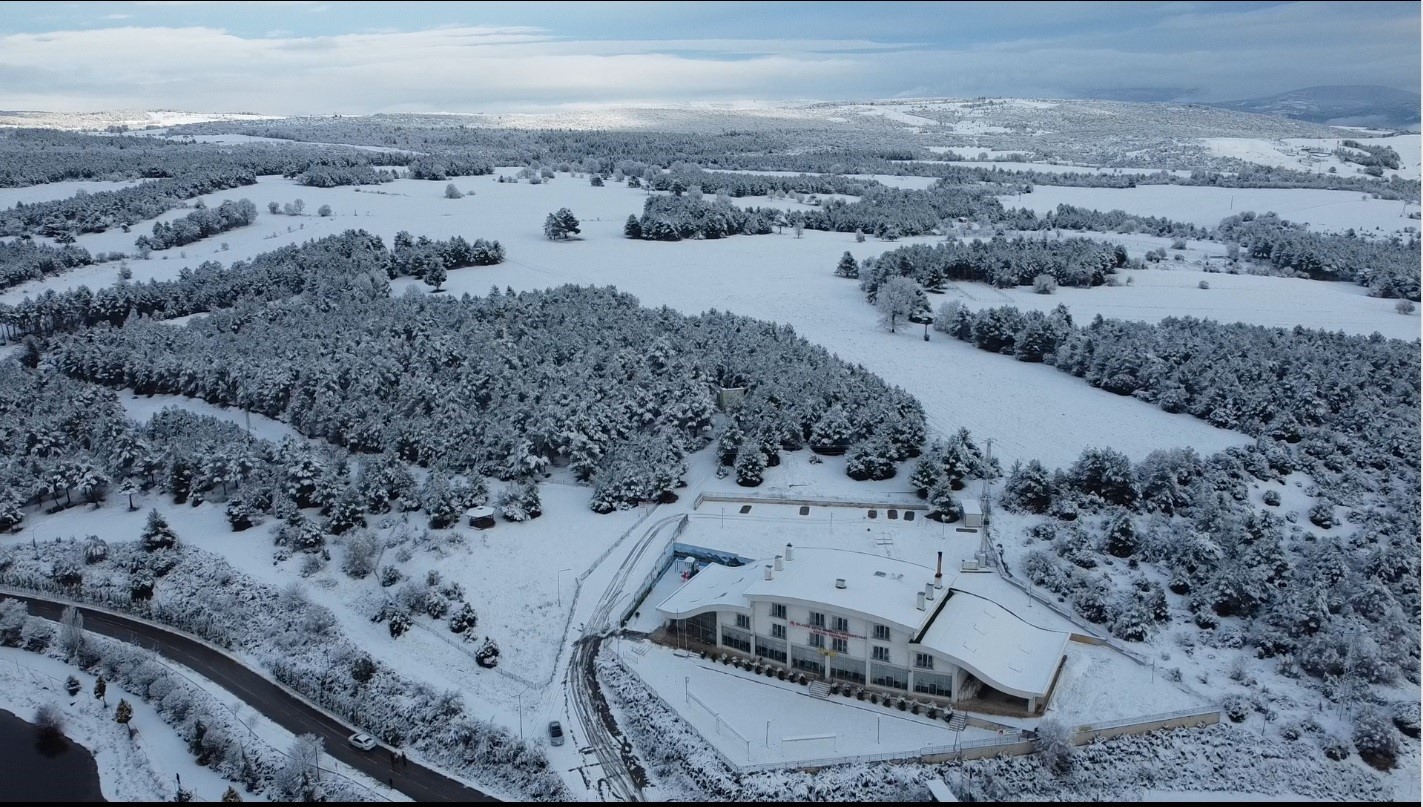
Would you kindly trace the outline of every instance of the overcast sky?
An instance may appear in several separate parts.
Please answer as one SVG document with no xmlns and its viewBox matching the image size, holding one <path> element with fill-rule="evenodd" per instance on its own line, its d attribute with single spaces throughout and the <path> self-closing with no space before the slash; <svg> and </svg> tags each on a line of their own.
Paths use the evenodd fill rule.
<svg viewBox="0 0 1423 807">
<path fill-rule="evenodd" d="M 832 3 L 444 3 L 248 2 L 0 3 L 0 109 L 74 111 L 136 108 L 281 114 L 404 111 L 518 111 L 570 105 L 854 99 L 929 96 L 1097 97 L 1136 100 L 1234 100 L 1316 85 L 1376 84 L 1418 91 L 1420 63 L 1419 3 L 1194 3 Z"/>
</svg>

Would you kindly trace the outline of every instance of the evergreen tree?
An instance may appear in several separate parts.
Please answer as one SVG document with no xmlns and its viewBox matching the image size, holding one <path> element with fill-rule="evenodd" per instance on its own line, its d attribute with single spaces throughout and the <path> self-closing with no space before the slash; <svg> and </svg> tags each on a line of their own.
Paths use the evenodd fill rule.
<svg viewBox="0 0 1423 807">
<path fill-rule="evenodd" d="M 71 675 L 66 678 L 65 686 L 66 690 L 71 697 L 77 696 L 82 687 L 78 679 L 72 675 Z"/>
<path fill-rule="evenodd" d="M 121 698 L 116 708 L 114 721 L 122 725 L 127 725 L 132 718 L 133 713 L 132 708 L 127 700 Z"/>
<path fill-rule="evenodd" d="M 635 239 L 640 239 L 644 237 L 642 228 L 638 218 L 634 215 L 629 215 L 624 227 L 624 233 L 625 237 Z"/>
<path fill-rule="evenodd" d="M 930 491 L 942 482 L 946 481 L 944 470 L 943 445 L 936 441 L 933 446 L 920 457 L 910 478 L 910 483 L 919 497 L 927 499 Z"/>
<path fill-rule="evenodd" d="M 836 276 L 849 279 L 858 279 L 860 275 L 859 272 L 859 264 L 849 251 L 845 251 L 837 264 L 835 271 Z"/>
<path fill-rule="evenodd" d="M 954 523 L 960 519 L 962 511 L 962 506 L 958 499 L 954 496 L 952 488 L 945 482 L 940 482 L 929 492 L 928 499 L 930 507 L 929 517 L 945 523 Z"/>
<path fill-rule="evenodd" d="M 1038 460 L 1030 460 L 1027 464 L 1015 463 L 1004 485 L 1001 500 L 1005 507 L 1011 511 L 1020 511 L 1034 513 L 1045 513 L 1051 508 L 1053 500 L 1053 486 L 1051 476 Z"/>
<path fill-rule="evenodd" d="M 107 687 L 107 683 L 102 675 L 97 677 L 93 691 L 94 697 L 100 700 L 106 704 L 105 696 Z"/>
<path fill-rule="evenodd" d="M 149 514 L 140 537 L 144 549 L 150 552 L 173 547 L 177 542 L 177 537 L 161 514 L 154 508 Z"/>
<path fill-rule="evenodd" d="M 1140 547 L 1139 540 L 1133 523 L 1130 517 L 1124 514 L 1117 517 L 1108 529 L 1106 540 L 1106 550 L 1115 557 L 1126 558 L 1136 554 Z"/>
<path fill-rule="evenodd" d="M 858 481 L 890 479 L 895 475 L 895 465 L 890 456 L 890 448 L 885 440 L 876 435 L 855 444 L 849 450 L 846 461 L 846 475 Z"/>
<path fill-rule="evenodd" d="M 236 789 L 232 786 L 228 786 L 222 795 L 221 800 L 226 803 L 239 803 L 244 801 Z"/>
<path fill-rule="evenodd" d="M 757 487 L 763 482 L 764 474 L 767 465 L 766 458 L 758 441 L 748 440 L 742 444 L 737 453 L 734 465 L 738 485 L 745 487 Z"/>
<path fill-rule="evenodd" d="M 812 429 L 810 437 L 810 446 L 813 452 L 824 455 L 835 456 L 845 453 L 854 437 L 854 430 L 842 406 L 837 403 L 828 408 L 816 422 Z"/>
</svg>

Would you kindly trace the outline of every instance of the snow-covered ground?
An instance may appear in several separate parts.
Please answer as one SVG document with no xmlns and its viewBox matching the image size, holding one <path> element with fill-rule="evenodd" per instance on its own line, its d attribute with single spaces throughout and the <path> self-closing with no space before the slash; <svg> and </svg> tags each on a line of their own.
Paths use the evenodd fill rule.
<svg viewBox="0 0 1423 807">
<path fill-rule="evenodd" d="M 1002 197 L 1003 204 L 1045 213 L 1064 203 L 1104 211 L 1119 209 L 1134 214 L 1163 217 L 1204 227 L 1214 227 L 1225 217 L 1246 211 L 1273 212 L 1290 221 L 1307 224 L 1315 231 L 1341 232 L 1348 230 L 1389 233 L 1418 227 L 1418 222 L 1406 216 L 1419 210 L 1418 204 L 1374 199 L 1355 192 L 1310 189 L 1226 188 L 1200 186 L 1146 185 L 1133 188 L 1095 188 L 1037 185 L 1031 194 Z"/>
<path fill-rule="evenodd" d="M 34 186 L 14 188 L 0 188 L 0 209 L 13 208 L 18 201 L 28 204 L 69 198 L 81 191 L 89 193 L 117 190 L 137 184 L 138 180 L 111 181 L 79 180 L 70 180 Z"/>
<path fill-rule="evenodd" d="M 1138 460 L 1156 448 L 1191 446 L 1203 454 L 1249 441 L 1246 437 L 1096 389 L 1051 368 L 983 352 L 934 332 L 926 344 L 918 328 L 886 334 L 855 284 L 832 276 L 833 263 L 847 249 L 859 259 L 930 238 L 858 243 L 851 234 L 814 232 L 669 243 L 627 240 L 620 233 L 627 216 L 641 212 L 645 192 L 562 175 L 545 185 L 499 184 L 490 177 L 457 178 L 455 186 L 473 194 L 457 201 L 443 198 L 445 182 L 400 181 L 376 187 L 317 189 L 266 176 L 257 185 L 206 196 L 207 204 L 248 197 L 263 211 L 254 225 L 129 264 L 137 280 L 168 279 L 203 260 L 241 260 L 283 245 L 359 227 L 390 240 L 398 229 L 443 238 L 454 234 L 499 239 L 510 253 L 505 265 L 453 271 L 445 285 L 451 294 L 483 294 L 492 286 L 526 289 L 569 283 L 614 285 L 650 304 L 695 313 L 712 307 L 793 325 L 798 333 L 918 396 L 936 435 L 967 427 L 1005 463 L 1034 457 L 1053 467 L 1071 463 L 1086 445 L 1109 445 Z M 729 479 L 715 479 L 709 451 L 690 458 L 689 486 L 678 504 L 595 517 L 587 509 L 588 490 L 560 477 L 541 487 L 545 516 L 526 524 L 504 524 L 483 533 L 464 528 L 425 535 L 419 520 L 380 527 L 382 536 L 407 535 L 381 559 L 416 580 L 432 569 L 463 586 L 479 614 L 478 635 L 495 637 L 504 653 L 498 671 L 479 671 L 469 657 L 474 647 L 456 642 L 440 623 L 417 618 L 418 628 L 396 641 L 369 618 L 388 591 L 371 578 L 351 580 L 340 572 L 341 541 L 334 542 L 330 564 L 302 579 L 299 560 L 275 562 L 269 523 L 243 533 L 230 533 L 219 504 L 181 506 L 145 497 L 133 514 L 120 503 L 32 517 L 23 535 L 39 540 L 99 533 L 112 540 L 136 539 L 149 506 L 163 511 L 183 541 L 223 556 L 240 570 L 277 586 L 301 580 L 312 600 L 333 609 L 348 635 L 407 676 L 464 693 L 473 713 L 538 736 L 549 719 L 566 719 L 560 660 L 626 551 L 658 519 L 690 511 L 698 491 L 746 492 Z M 966 283 L 933 300 L 958 299 L 973 307 L 1010 303 L 1029 308 L 1066 304 L 1080 322 L 1098 313 L 1147 320 L 1186 314 L 1270 325 L 1294 324 L 1408 338 L 1418 336 L 1418 316 L 1402 316 L 1355 285 L 1167 269 L 1128 273 L 1133 285 L 1040 295 Z M 799 545 L 841 545 L 929 564 L 941 548 L 948 562 L 971 555 L 977 539 L 929 521 L 874 520 L 844 508 L 815 507 L 804 517 L 794 507 L 756 504 L 748 515 L 721 515 L 721 504 L 707 503 L 679 540 L 756 555 L 791 540 Z M 885 483 L 853 483 L 844 476 L 842 457 L 813 465 L 806 451 L 789 453 L 753 494 L 907 498 L 907 466 Z M 1233 194 L 1250 200 L 1343 192 L 1165 188 L 1160 209 L 1135 210 L 1180 219 L 1220 201 L 1198 193 Z M 9 291 L 0 300 L 11 303 L 45 288 L 107 285 L 118 275 L 117 263 L 91 267 Z M 241 413 L 179 398 L 136 398 L 124 391 L 124 406 L 140 418 L 171 402 L 244 425 Z M 584 223 L 581 239 L 550 243 L 540 233 L 545 214 L 567 205 Z M 127 234 L 116 231 L 78 237 L 90 251 L 132 250 L 134 237 L 152 227 L 148 221 Z M 308 212 L 330 203 L 331 218 L 269 216 L 265 202 L 304 199 Z M 1075 680 L 1084 685 L 1145 670 L 1097 668 L 1089 655 Z M 1047 620 L 1062 619 L 1018 592 L 1021 602 L 1004 603 Z M 578 765 L 580 758 L 573 742 L 550 753 L 555 765 Z M 276 439 L 290 429 L 253 415 L 254 432 Z M 1359 209 L 1398 211 L 1398 204 L 1346 194 Z M 1108 190 L 1099 208 L 1129 207 L 1121 196 L 1138 190 Z M 1221 661 L 1193 660 L 1219 682 Z M 1059 191 L 1095 191 L 1040 186 L 1024 203 Z M 395 293 L 420 283 L 406 279 L 393 283 Z M 1272 208 L 1237 200 L 1234 210 Z M 1176 652 L 1166 637 L 1152 650 Z M 924 181 L 928 178 L 876 177 L 882 181 Z M 188 212 L 176 209 L 159 218 L 167 222 Z M 642 580 L 650 559 L 627 579 Z"/>
<path fill-rule="evenodd" d="M 734 763 L 784 763 L 829 758 L 849 761 L 858 756 L 899 753 L 911 756 L 923 749 L 954 745 L 956 737 L 945 721 L 839 696 L 822 699 L 811 696 L 805 686 L 766 677 L 644 641 L 619 641 L 611 648 L 625 666 L 635 673 L 708 742 Z M 961 742 L 999 738 L 999 732 L 969 727 L 958 735 Z"/>
<path fill-rule="evenodd" d="M 1266 165 L 1304 171 L 1327 172 L 1332 168 L 1343 175 L 1353 175 L 1361 170 L 1361 166 L 1339 160 L 1333 153 L 1346 137 L 1324 139 L 1316 138 L 1286 138 L 1278 140 L 1247 138 L 1205 138 L 1201 141 L 1214 154 Z M 1416 134 L 1361 138 L 1359 142 L 1367 145 L 1390 146 L 1400 155 L 1400 169 L 1384 169 L 1384 175 L 1416 180 L 1420 178 L 1420 136 Z"/>
<path fill-rule="evenodd" d="M 195 801 L 217 801 L 231 784 L 249 801 L 270 801 L 265 795 L 249 793 L 207 767 L 197 764 L 186 743 L 147 700 L 107 681 L 105 706 L 91 696 L 96 678 L 56 658 L 7 647 L 0 647 L 0 707 L 27 719 L 45 702 L 59 707 L 65 718 L 64 733 L 90 751 L 98 766 L 101 790 L 109 801 L 172 801 L 175 776 L 181 777 L 184 787 L 193 791 Z M 214 697 L 247 730 L 243 743 L 261 743 L 283 754 L 295 737 L 217 684 L 170 660 L 154 657 L 158 664 Z M 320 766 L 369 791 L 375 800 L 406 801 L 410 799 L 329 756 L 322 756 Z M 126 699 L 132 707 L 131 733 L 112 719 L 119 699 Z M 64 680 L 72 674 L 82 685 L 78 696 L 70 697 L 64 688 Z"/>
</svg>

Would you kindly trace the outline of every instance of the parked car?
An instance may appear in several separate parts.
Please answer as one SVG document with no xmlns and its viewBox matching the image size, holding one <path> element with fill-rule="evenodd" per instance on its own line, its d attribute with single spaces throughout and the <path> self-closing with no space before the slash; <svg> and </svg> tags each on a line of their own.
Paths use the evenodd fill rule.
<svg viewBox="0 0 1423 807">
<path fill-rule="evenodd" d="M 551 721 L 548 725 L 548 732 L 551 745 L 556 746 L 561 746 L 564 742 L 564 733 L 559 721 Z"/>
<path fill-rule="evenodd" d="M 363 751 L 372 751 L 377 745 L 377 741 L 370 735 L 363 733 L 357 733 L 350 736 L 348 739 L 349 744 L 354 747 Z"/>
</svg>

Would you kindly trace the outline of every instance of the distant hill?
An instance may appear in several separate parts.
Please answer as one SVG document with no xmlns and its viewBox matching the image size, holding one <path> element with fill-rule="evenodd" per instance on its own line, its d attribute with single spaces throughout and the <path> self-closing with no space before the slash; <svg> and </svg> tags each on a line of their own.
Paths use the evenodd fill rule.
<svg viewBox="0 0 1423 807">
<path fill-rule="evenodd" d="M 1211 104 L 1218 107 L 1241 111 L 1279 116 L 1322 124 L 1367 126 L 1382 128 L 1418 128 L 1420 120 L 1420 97 L 1418 93 L 1378 85 L 1330 85 L 1304 88 L 1266 97 Z"/>
</svg>

